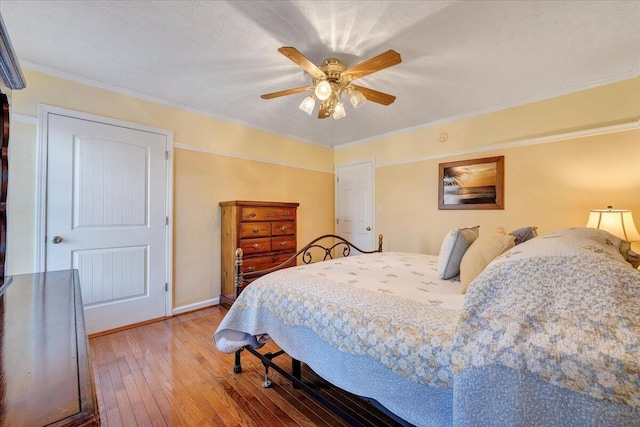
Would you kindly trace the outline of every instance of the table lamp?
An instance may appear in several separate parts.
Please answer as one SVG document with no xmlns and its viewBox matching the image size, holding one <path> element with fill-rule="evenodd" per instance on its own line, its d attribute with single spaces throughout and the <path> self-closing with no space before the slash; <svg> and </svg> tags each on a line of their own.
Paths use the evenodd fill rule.
<svg viewBox="0 0 640 427">
<path fill-rule="evenodd" d="M 607 231 L 625 241 L 629 242 L 640 241 L 640 235 L 637 230 L 633 220 L 632 214 L 630 210 L 614 209 L 610 206 L 605 209 L 591 209 L 586 227 L 601 229 Z M 626 260 L 636 268 L 640 265 L 640 256 L 633 251 L 629 250 L 627 254 Z"/>
</svg>

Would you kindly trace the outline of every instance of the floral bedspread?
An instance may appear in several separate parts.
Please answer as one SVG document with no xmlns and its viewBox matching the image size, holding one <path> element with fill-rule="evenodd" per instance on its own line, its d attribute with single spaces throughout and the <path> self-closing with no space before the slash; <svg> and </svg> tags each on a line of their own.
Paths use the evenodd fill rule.
<svg viewBox="0 0 640 427">
<path fill-rule="evenodd" d="M 326 348 L 336 349 L 330 361 L 323 360 L 321 375 L 332 375 L 336 364 L 349 367 L 332 378 L 334 383 L 352 392 L 374 398 L 396 414 L 417 425 L 636 425 L 640 424 L 640 273 L 624 261 L 618 250 L 621 241 L 606 232 L 590 229 L 567 229 L 531 239 L 497 258 L 471 283 L 465 296 L 460 294 L 460 282 L 437 280 L 435 256 L 389 253 L 351 257 L 282 270 L 260 278 L 243 291 L 213 336 L 219 350 L 230 353 L 246 345 L 258 346 L 272 333 L 283 339 L 305 330 L 302 345 L 297 337 L 287 343 L 293 351 L 301 345 L 313 350 L 322 347 L 325 351 L 304 353 L 308 364 L 327 353 Z M 364 366 L 355 379 L 346 375 Z M 385 384 L 375 378 L 386 377 Z"/>
<path fill-rule="evenodd" d="M 615 402 L 640 408 L 640 273 L 624 261 L 618 250 L 620 241 L 607 233 L 590 229 L 568 229 L 541 236 L 513 249 L 492 263 L 470 286 L 459 325 L 452 359 L 454 372 L 458 373 L 471 368 L 500 365 L 522 372 L 527 371 L 554 385 L 609 402 Z"/>
<path fill-rule="evenodd" d="M 355 256 L 281 270 L 263 277 L 246 288 L 234 304 L 228 316 L 242 316 L 242 312 L 256 310 L 264 306 L 285 325 L 306 327 L 331 346 L 347 353 L 371 357 L 390 370 L 417 383 L 440 387 L 452 387 L 451 354 L 456 324 L 464 300 L 459 282 L 437 279 L 437 256 L 391 252 L 361 256 Z M 225 340 L 223 334 L 217 334 L 216 344 L 221 351 L 235 351 L 239 344 Z M 224 320 L 218 331 L 225 329 Z"/>
</svg>

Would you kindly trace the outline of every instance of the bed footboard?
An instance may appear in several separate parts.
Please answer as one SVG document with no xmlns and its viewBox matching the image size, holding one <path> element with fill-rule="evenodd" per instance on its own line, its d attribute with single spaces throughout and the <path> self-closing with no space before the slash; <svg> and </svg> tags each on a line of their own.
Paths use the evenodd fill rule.
<svg viewBox="0 0 640 427">
<path fill-rule="evenodd" d="M 332 234 L 326 234 L 315 239 L 306 245 L 284 262 L 272 268 L 246 273 L 243 272 L 243 250 L 239 247 L 235 252 L 235 258 L 234 281 L 236 299 L 240 294 L 244 287 L 249 281 L 285 267 L 294 265 L 295 260 L 300 256 L 303 263 L 308 264 L 314 262 L 314 252 L 320 252 L 323 261 L 334 258 L 335 254 L 339 253 L 342 257 L 346 257 L 352 254 L 352 251 L 363 254 L 382 253 L 383 234 L 378 235 L 378 248 L 370 251 L 362 250 L 352 243 L 342 237 Z"/>
</svg>

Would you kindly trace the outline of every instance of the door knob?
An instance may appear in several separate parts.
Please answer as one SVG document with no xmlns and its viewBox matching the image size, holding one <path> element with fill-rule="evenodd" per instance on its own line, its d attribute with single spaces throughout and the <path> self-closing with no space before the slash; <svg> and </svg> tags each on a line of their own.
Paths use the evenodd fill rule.
<svg viewBox="0 0 640 427">
<path fill-rule="evenodd" d="M 371 227 L 369 226 L 367 226 L 366 229 L 366 231 L 371 231 Z"/>
<path fill-rule="evenodd" d="M 63 238 L 59 236 L 54 236 L 51 241 L 52 241 L 53 244 L 58 244 L 62 242 L 63 240 Z"/>
</svg>

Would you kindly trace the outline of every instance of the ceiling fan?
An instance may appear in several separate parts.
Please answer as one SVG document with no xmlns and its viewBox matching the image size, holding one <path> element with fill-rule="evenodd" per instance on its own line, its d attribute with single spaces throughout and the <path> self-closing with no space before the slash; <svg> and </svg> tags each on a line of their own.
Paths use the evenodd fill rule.
<svg viewBox="0 0 640 427">
<path fill-rule="evenodd" d="M 306 97 L 299 106 L 300 109 L 311 115 L 315 106 L 316 98 L 321 101 L 318 118 L 322 119 L 332 116 L 335 120 L 347 116 L 341 100 L 342 94 L 347 93 L 354 108 L 360 108 L 367 100 L 384 105 L 389 105 L 395 101 L 396 97 L 382 92 L 353 84 L 352 81 L 370 74 L 401 63 L 401 55 L 393 50 L 389 50 L 349 68 L 348 68 L 337 59 L 333 58 L 326 59 L 320 67 L 314 64 L 294 47 L 280 47 L 278 51 L 309 73 L 313 78 L 312 85 L 300 87 L 261 95 L 264 100 L 313 90 L 314 93 Z"/>
</svg>

